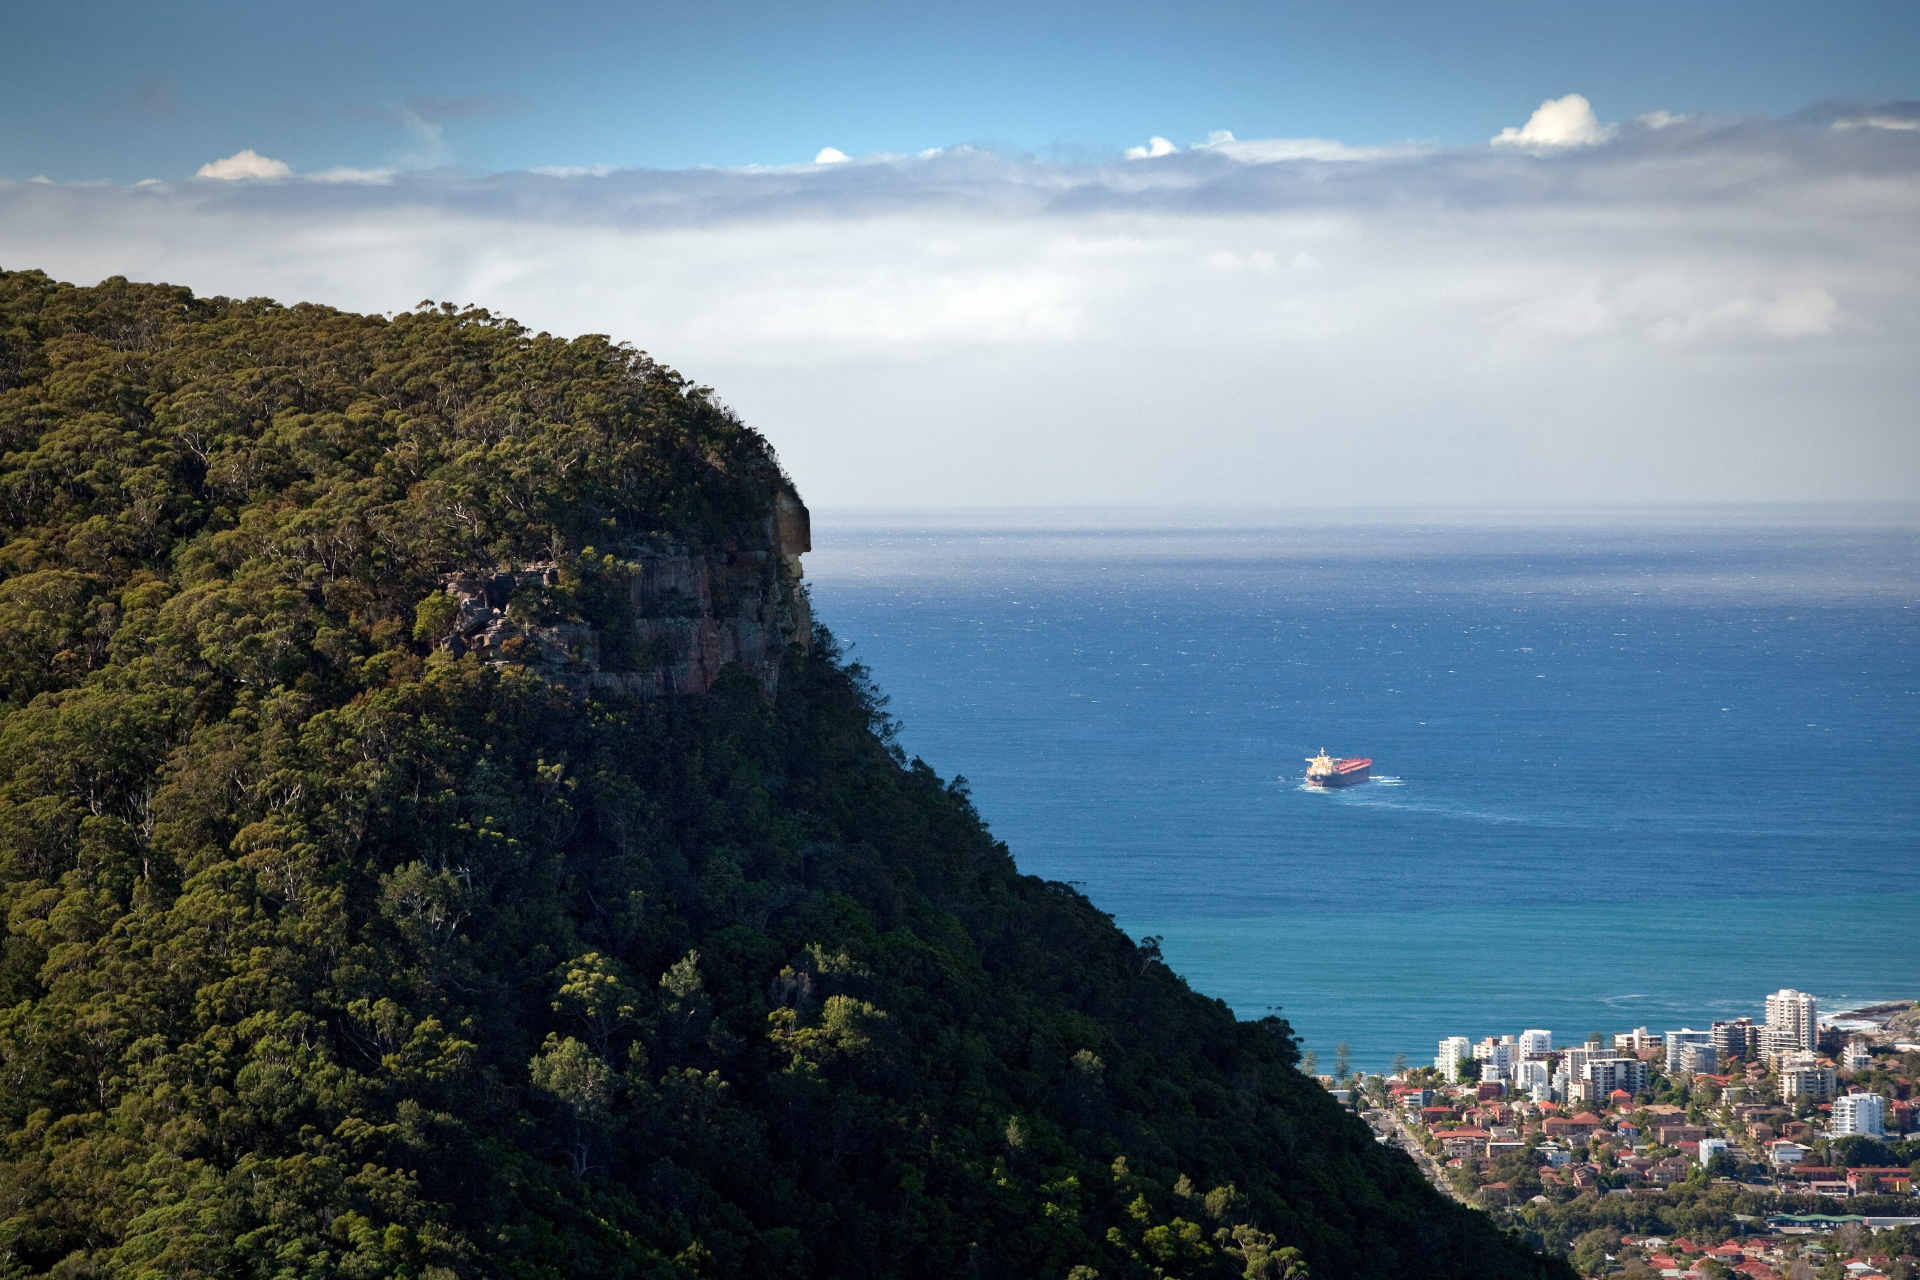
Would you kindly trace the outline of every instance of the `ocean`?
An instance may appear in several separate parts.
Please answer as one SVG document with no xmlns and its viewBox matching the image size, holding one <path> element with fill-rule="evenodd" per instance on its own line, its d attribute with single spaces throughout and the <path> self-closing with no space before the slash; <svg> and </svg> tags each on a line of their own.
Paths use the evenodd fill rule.
<svg viewBox="0 0 1920 1280">
<path fill-rule="evenodd" d="M 1025 872 L 1075 885 L 1132 937 L 1159 936 L 1165 960 L 1195 988 L 1249 1018 L 1279 1012 L 1328 1070 L 1343 1042 L 1360 1070 L 1431 1061 L 1439 1038 L 1550 1029 L 1558 1042 L 1645 1025 L 1657 1031 L 1762 1011 L 1764 995 L 1786 985 L 1816 993 L 1825 1010 L 1920 994 L 1920 525 L 1909 512 L 1774 509 L 1556 515 L 816 512 L 806 570 L 816 612 L 889 695 L 904 749 L 969 782 L 976 806 Z M 1304 758 L 1321 749 L 1374 758 L 1372 783 L 1327 793 L 1302 786 Z"/>
</svg>

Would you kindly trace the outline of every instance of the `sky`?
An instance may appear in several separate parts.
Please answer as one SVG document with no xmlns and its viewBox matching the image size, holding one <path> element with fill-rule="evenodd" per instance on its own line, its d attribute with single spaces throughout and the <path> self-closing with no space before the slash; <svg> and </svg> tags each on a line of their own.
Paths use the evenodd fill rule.
<svg viewBox="0 0 1920 1280">
<path fill-rule="evenodd" d="M 1125 505 L 1504 507 L 1914 500 L 1920 484 L 1920 6 L 1879 3 L 1364 4 L 644 6 L 480 2 L 455 5 L 67 4 L 15 14 L 0 60 L 0 264 L 88 284 L 109 275 L 390 313 L 429 299 L 478 304 L 553 333 L 601 332 L 643 348 L 716 392 L 771 440 L 815 507 Z"/>
</svg>

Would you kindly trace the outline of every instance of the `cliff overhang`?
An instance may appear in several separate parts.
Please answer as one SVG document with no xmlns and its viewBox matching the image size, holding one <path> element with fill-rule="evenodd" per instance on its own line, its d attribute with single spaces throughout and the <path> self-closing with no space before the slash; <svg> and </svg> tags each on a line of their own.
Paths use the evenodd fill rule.
<svg viewBox="0 0 1920 1280">
<path fill-rule="evenodd" d="M 778 485 L 756 539 L 704 546 L 666 535 L 631 540 L 611 550 L 586 552 L 572 561 L 541 561 L 445 575 L 437 608 L 452 624 L 437 644 L 454 657 L 471 654 L 486 662 L 524 666 L 576 693 L 651 697 L 705 693 L 728 665 L 738 664 L 771 696 L 788 646 L 809 647 L 813 627 L 800 558 L 811 549 L 809 512 L 790 485 Z"/>
</svg>

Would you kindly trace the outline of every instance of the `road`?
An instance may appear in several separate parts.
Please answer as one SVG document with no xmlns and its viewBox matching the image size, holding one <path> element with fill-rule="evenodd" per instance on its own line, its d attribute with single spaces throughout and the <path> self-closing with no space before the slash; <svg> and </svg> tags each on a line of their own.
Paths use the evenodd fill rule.
<svg viewBox="0 0 1920 1280">
<path fill-rule="evenodd" d="M 1385 1108 L 1370 1109 L 1363 1114 L 1375 1131 L 1384 1131 L 1392 1135 L 1393 1143 L 1408 1154 L 1430 1183 L 1444 1195 L 1461 1203 L 1467 1203 L 1455 1190 L 1442 1166 L 1420 1145 L 1397 1108 L 1390 1106 Z"/>
</svg>

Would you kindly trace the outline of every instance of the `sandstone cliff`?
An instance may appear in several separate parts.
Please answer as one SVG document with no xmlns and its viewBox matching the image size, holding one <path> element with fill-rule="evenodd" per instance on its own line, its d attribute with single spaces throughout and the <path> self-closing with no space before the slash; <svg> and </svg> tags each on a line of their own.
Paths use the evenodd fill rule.
<svg viewBox="0 0 1920 1280">
<path fill-rule="evenodd" d="M 442 589 L 451 603 L 451 628 L 441 643 L 456 656 L 472 652 L 488 662 L 520 663 L 577 692 L 622 692 L 647 696 L 706 692 L 726 665 L 737 662 L 771 694 L 788 644 L 809 645 L 813 626 L 799 558 L 810 549 L 810 515 L 796 494 L 784 485 L 777 489 L 758 544 L 703 547 L 664 537 L 632 542 L 603 557 L 598 608 L 583 607 L 575 566 L 546 562 L 448 576 Z"/>
</svg>

